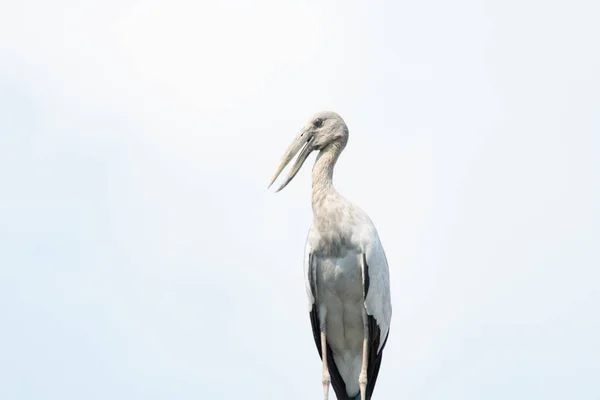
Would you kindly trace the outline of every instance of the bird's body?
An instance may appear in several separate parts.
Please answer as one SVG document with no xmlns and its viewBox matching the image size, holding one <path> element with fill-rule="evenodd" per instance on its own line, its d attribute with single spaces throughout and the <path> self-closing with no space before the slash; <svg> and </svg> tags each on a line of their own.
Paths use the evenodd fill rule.
<svg viewBox="0 0 600 400">
<path fill-rule="evenodd" d="M 382 354 L 388 334 L 391 317 L 391 307 L 387 261 L 375 227 L 365 212 L 341 196 L 335 189 L 332 182 L 334 164 L 347 143 L 348 131 L 341 117 L 334 113 L 319 113 L 305 128 L 291 146 L 273 180 L 299 150 L 298 143 L 307 142 L 295 165 L 280 190 L 294 177 L 311 150 L 320 150 L 312 175 L 312 198 L 313 220 L 305 246 L 304 274 L 309 305 L 310 318 L 316 346 L 323 361 L 323 384 L 326 399 L 330 381 L 339 400 L 356 399 L 367 400 L 371 397 L 378 374 Z"/>
<path fill-rule="evenodd" d="M 370 339 L 378 344 L 369 348 L 370 352 L 379 352 L 387 337 L 391 312 L 388 290 L 378 294 L 370 291 L 376 287 L 389 288 L 384 252 L 373 224 L 364 212 L 335 193 L 322 203 L 313 204 L 314 220 L 307 239 L 305 254 L 305 279 L 307 287 L 312 324 L 316 341 L 319 327 L 324 325 L 333 362 L 329 362 L 329 370 L 337 369 L 340 377 L 333 377 L 332 382 L 339 399 L 354 398 L 359 394 L 359 377 L 362 367 L 365 314 L 367 319 L 374 318 L 378 326 L 371 329 L 367 336 L 377 336 Z M 367 385 L 367 394 L 369 398 L 377 376 L 377 371 L 367 378 L 373 385 Z M 363 281 L 363 264 L 369 269 L 368 288 Z M 381 357 L 373 357 L 372 370 L 378 369 Z M 371 265 L 379 265 L 383 268 L 368 268 Z"/>
</svg>

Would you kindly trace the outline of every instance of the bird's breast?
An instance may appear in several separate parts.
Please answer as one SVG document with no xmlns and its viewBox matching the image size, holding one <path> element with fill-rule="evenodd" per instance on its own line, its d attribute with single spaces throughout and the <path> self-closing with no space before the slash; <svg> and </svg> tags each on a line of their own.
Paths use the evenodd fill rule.
<svg viewBox="0 0 600 400">
<path fill-rule="evenodd" d="M 359 245 L 353 241 L 353 230 L 342 223 L 336 223 L 320 221 L 313 226 L 313 234 L 310 242 L 314 253 L 327 257 L 340 258 L 344 258 L 349 251 L 358 250 Z"/>
<path fill-rule="evenodd" d="M 312 246 L 314 254 L 318 254 L 324 257 L 342 258 L 346 256 L 350 248 L 350 242 L 349 238 L 335 230 L 328 230 L 330 231 L 320 232 L 319 236 L 319 240 L 315 241 L 314 245 Z"/>
<path fill-rule="evenodd" d="M 334 296 L 343 303 L 357 301 L 362 302 L 362 274 L 359 262 L 359 254 L 355 251 L 347 249 L 343 257 L 317 256 L 317 287 L 323 291 L 322 295 L 326 298 L 330 296 Z"/>
</svg>

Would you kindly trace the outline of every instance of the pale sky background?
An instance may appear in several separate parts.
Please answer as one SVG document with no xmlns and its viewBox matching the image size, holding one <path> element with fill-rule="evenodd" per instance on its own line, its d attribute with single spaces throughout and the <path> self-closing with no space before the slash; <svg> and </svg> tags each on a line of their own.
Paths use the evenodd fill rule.
<svg viewBox="0 0 600 400">
<path fill-rule="evenodd" d="M 312 338 L 302 277 L 303 247 L 310 221 L 310 161 L 287 189 L 276 195 L 265 188 L 288 144 L 313 112 L 337 110 L 350 126 L 350 141 L 336 168 L 336 187 L 370 214 L 383 240 L 391 270 L 394 315 L 374 399 L 449 400 L 559 399 L 596 400 L 600 397 L 600 6 L 594 1 L 412 1 L 408 2 L 254 1 L 22 1 L 0 3 L 0 394 L 1 400 L 159 399 L 320 399 L 321 366 Z"/>
</svg>

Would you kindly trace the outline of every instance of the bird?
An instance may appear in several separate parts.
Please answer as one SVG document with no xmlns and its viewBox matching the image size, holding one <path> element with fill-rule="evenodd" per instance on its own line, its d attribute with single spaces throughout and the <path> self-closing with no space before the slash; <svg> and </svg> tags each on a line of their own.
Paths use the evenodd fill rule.
<svg viewBox="0 0 600 400">
<path fill-rule="evenodd" d="M 324 399 L 328 400 L 330 383 L 338 400 L 370 400 L 373 394 L 390 328 L 392 312 L 389 271 L 386 255 L 375 225 L 364 211 L 338 193 L 333 184 L 334 167 L 349 138 L 349 129 L 339 114 L 331 111 L 323 111 L 315 114 L 302 128 L 284 154 L 278 167 L 269 184 L 269 189 L 293 158 L 298 155 L 287 176 L 275 193 L 285 188 L 296 175 L 312 151 L 318 152 L 312 171 L 312 221 L 305 244 L 303 272 L 308 303 L 309 316 L 316 347 L 322 362 L 322 382 Z"/>
</svg>

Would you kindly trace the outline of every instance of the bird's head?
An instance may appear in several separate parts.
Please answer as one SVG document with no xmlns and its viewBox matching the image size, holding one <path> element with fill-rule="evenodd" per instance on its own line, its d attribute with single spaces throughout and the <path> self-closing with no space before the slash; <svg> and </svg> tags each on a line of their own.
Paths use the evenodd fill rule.
<svg viewBox="0 0 600 400">
<path fill-rule="evenodd" d="M 305 125 L 298 134 L 282 158 L 281 162 L 270 182 L 269 187 L 273 184 L 282 171 L 290 162 L 298 152 L 300 152 L 286 179 L 277 190 L 277 192 L 285 188 L 298 172 L 312 151 L 316 150 L 323 151 L 336 146 L 340 152 L 346 145 L 349 133 L 346 125 L 343 119 L 335 112 L 326 111 L 315 114 Z"/>
</svg>

